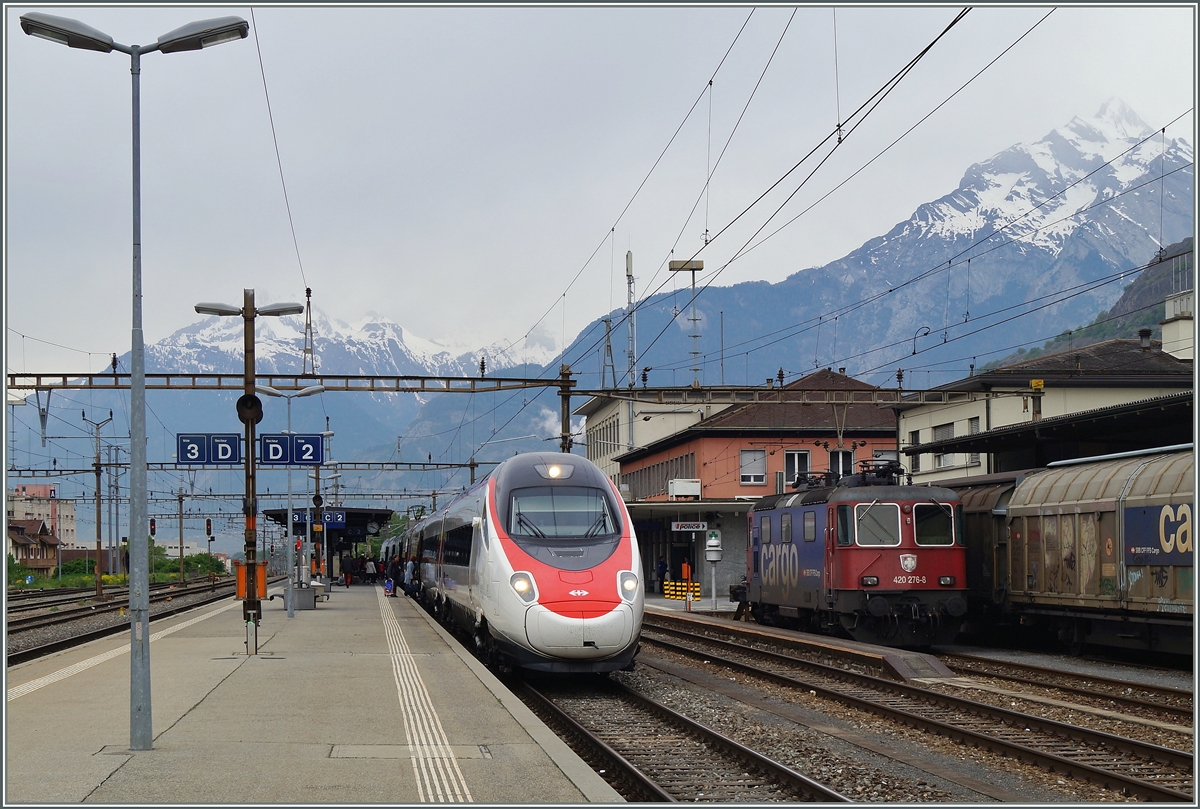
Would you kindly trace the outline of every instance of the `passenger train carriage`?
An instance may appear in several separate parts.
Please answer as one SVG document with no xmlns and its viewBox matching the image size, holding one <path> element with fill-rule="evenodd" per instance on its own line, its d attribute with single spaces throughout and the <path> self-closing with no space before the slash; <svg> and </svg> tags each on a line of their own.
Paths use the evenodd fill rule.
<svg viewBox="0 0 1200 809">
<path fill-rule="evenodd" d="M 860 641 L 893 646 L 923 646 L 951 641 L 957 633 L 965 614 L 966 559 L 962 533 L 961 505 L 955 492 L 941 488 L 898 484 L 899 465 L 892 462 L 865 462 L 860 473 L 844 477 L 834 485 L 813 475 L 795 492 L 761 498 L 749 512 L 746 588 L 745 598 L 758 623 L 843 634 Z"/>
<path fill-rule="evenodd" d="M 415 526 L 399 540 L 399 552 L 418 557 L 418 598 L 440 620 L 472 635 L 478 653 L 494 665 L 554 672 L 606 672 L 630 667 L 637 651 L 644 606 L 643 576 L 636 537 L 625 504 L 604 474 L 582 456 L 555 453 L 520 454 L 503 462 L 488 477 Z M 384 546 L 384 554 L 394 553 L 394 546 Z"/>
</svg>

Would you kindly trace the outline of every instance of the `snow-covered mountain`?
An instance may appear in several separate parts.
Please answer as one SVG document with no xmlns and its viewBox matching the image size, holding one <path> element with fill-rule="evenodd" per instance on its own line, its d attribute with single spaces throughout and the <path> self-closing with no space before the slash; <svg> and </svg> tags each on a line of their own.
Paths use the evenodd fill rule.
<svg viewBox="0 0 1200 809">
<path fill-rule="evenodd" d="M 447 345 L 412 334 L 397 323 L 371 316 L 353 324 L 330 319 L 315 306 L 312 313 L 313 363 L 316 373 L 395 375 L 439 375 L 454 376 L 477 375 L 480 358 L 487 356 L 487 368 L 501 370 L 520 364 L 505 346 L 493 345 L 472 349 Z M 244 363 L 244 328 L 242 319 L 213 316 L 179 330 L 155 344 L 146 346 L 146 368 L 152 372 L 240 373 Z M 278 317 L 260 317 L 255 320 L 255 361 L 259 373 L 299 373 L 304 369 L 305 315 Z M 527 361 L 540 364 L 551 360 L 552 353 L 534 347 L 535 354 Z"/>
<path fill-rule="evenodd" d="M 1010 345 L 1045 339 L 1087 321 L 1115 301 L 1132 278 L 1124 275 L 1151 260 L 1160 248 L 1193 234 L 1193 145 L 1155 133 L 1127 106 L 1114 98 L 1090 118 L 1076 118 L 1031 144 L 1018 144 L 966 169 L 958 187 L 920 207 L 889 231 L 826 266 L 797 270 L 777 284 L 754 282 L 706 290 L 699 300 L 705 384 L 719 384 L 718 311 L 723 313 L 727 384 L 759 384 L 782 368 L 790 379 L 821 367 L 841 367 L 876 384 L 889 384 L 898 368 L 921 371 L 919 384 L 939 384 L 966 375 L 970 362 Z M 650 385 L 690 383 L 689 328 L 667 329 L 637 366 L 651 366 Z M 664 296 L 639 312 L 638 335 L 657 335 L 672 314 L 670 297 Z M 600 319 L 589 329 L 593 341 Z"/>
<path fill-rule="evenodd" d="M 752 282 L 708 289 L 698 298 L 702 384 L 760 384 L 783 370 L 788 382 L 819 367 L 840 368 L 873 384 L 892 385 L 900 369 L 909 388 L 935 386 L 967 375 L 969 369 L 1086 323 L 1111 306 L 1158 250 L 1194 233 L 1194 155 L 1191 143 L 1156 133 L 1121 101 L 1113 99 L 1090 118 L 1075 118 L 1033 143 L 1015 145 L 966 169 L 957 187 L 918 208 L 887 232 L 823 267 L 796 268 L 780 283 Z M 338 460 L 493 461 L 518 449 L 546 448 L 558 428 L 558 397 L 552 392 L 529 391 L 515 395 L 439 395 L 423 401 L 412 395 L 344 393 L 299 400 L 294 405 L 299 430 L 323 429 L 320 416 L 337 432 Z M 314 353 L 318 374 L 477 375 L 480 358 L 486 355 L 489 376 L 555 376 L 560 355 L 550 347 L 537 357 L 523 345 L 519 358 L 494 345 L 465 350 L 413 336 L 398 324 L 371 317 L 350 326 L 313 312 Z M 242 320 L 208 317 L 147 348 L 147 371 L 241 373 Z M 662 294 L 638 309 L 638 362 L 652 386 L 690 384 L 693 362 L 690 324 L 677 319 L 672 296 Z M 236 431 L 231 394 L 151 394 L 147 395 L 163 432 Z M 303 366 L 304 318 L 258 318 L 255 363 L 260 373 L 299 373 Z M 603 317 L 612 317 L 621 336 L 614 344 L 619 385 L 625 386 L 621 311 L 599 315 L 561 355 L 572 365 L 579 388 L 601 388 Z M 466 483 L 462 472 L 376 478 L 370 486 L 433 487 Z M 282 402 L 272 404 L 261 430 L 282 429 Z M 170 456 L 170 437 L 163 435 L 160 454 Z M 482 447 L 484 441 L 536 436 Z"/>
</svg>

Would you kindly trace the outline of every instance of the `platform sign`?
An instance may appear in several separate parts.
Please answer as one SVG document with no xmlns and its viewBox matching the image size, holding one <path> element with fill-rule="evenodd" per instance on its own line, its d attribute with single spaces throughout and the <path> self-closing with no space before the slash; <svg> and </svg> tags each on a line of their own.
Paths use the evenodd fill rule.
<svg viewBox="0 0 1200 809">
<path fill-rule="evenodd" d="M 240 449 L 241 436 L 237 434 L 177 434 L 177 462 L 181 464 L 236 464 L 241 462 Z"/>
<path fill-rule="evenodd" d="M 346 511 L 343 509 L 327 509 L 322 512 L 320 520 L 323 525 L 329 528 L 346 528 Z M 302 525 L 311 519 L 315 519 L 313 515 L 306 511 L 294 511 L 292 519 L 294 524 L 298 525 Z"/>
<path fill-rule="evenodd" d="M 318 466 L 323 463 L 323 437 L 319 434 L 263 434 L 260 438 L 259 462 L 264 465 L 289 465 Z"/>
<path fill-rule="evenodd" d="M 177 434 L 177 461 L 181 464 L 208 464 L 208 436 L 204 434 Z"/>
<path fill-rule="evenodd" d="M 235 464 L 243 462 L 240 455 L 241 443 L 241 435 L 236 434 L 214 434 L 209 437 L 209 457 L 211 463 L 228 464 Z"/>
<path fill-rule="evenodd" d="M 260 439 L 259 463 L 264 465 L 285 464 L 291 464 L 291 436 L 283 435 L 263 434 Z"/>
<path fill-rule="evenodd" d="M 311 465 L 315 466 L 323 464 L 323 437 L 319 434 L 313 435 L 293 435 L 292 451 L 293 463 L 300 465 Z"/>
</svg>

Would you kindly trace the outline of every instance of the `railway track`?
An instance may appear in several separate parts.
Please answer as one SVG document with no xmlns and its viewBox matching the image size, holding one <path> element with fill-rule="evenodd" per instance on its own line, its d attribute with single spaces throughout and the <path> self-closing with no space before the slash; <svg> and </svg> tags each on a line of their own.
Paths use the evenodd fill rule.
<svg viewBox="0 0 1200 809">
<path fill-rule="evenodd" d="M 82 604 L 64 610 L 21 617 L 8 617 L 6 622 L 8 634 L 13 635 L 27 630 L 67 623 L 86 617 L 125 610 L 128 606 L 127 600 L 116 599 L 92 604 Z M 228 580 L 224 582 L 218 582 L 215 587 L 206 582 L 183 586 L 160 586 L 151 589 L 149 596 L 150 603 L 156 603 L 187 595 L 208 592 L 217 592 L 228 593 L 234 585 L 234 581 Z"/>
<path fill-rule="evenodd" d="M 749 648 L 746 642 L 729 641 L 654 625 L 652 621 L 643 627 L 643 641 L 685 656 L 721 665 L 754 677 L 844 703 L 892 720 L 1030 763 L 1050 771 L 1067 774 L 1144 800 L 1193 802 L 1192 754 L 1041 718 L 827 664 L 804 660 L 786 654 Z"/>
<path fill-rule="evenodd" d="M 1046 688 L 1091 700 L 1112 704 L 1134 712 L 1151 712 L 1188 725 L 1192 724 L 1194 712 L 1193 693 L 1182 689 L 1149 685 L 1091 675 L 1082 675 L 1045 667 L 966 654 L 939 654 L 939 659 L 957 673 L 988 677 L 1029 686 Z"/>
<path fill-rule="evenodd" d="M 93 600 L 97 604 L 107 604 L 113 601 L 128 600 L 128 586 L 105 587 L 103 600 L 95 600 L 95 588 L 69 588 L 62 590 L 27 592 L 8 595 L 5 607 L 6 617 L 10 618 L 15 615 L 63 606 L 76 605 L 83 607 L 90 607 Z M 151 592 L 179 587 L 174 582 L 162 582 L 148 585 Z M 188 586 L 201 582 L 208 583 L 209 578 L 190 578 Z"/>
<path fill-rule="evenodd" d="M 849 802 L 847 797 L 609 679 L 589 678 L 586 682 L 522 683 L 515 688 L 542 719 L 586 748 L 585 758 L 630 800 L 654 802 L 686 801 L 759 803 L 774 802 Z"/>
<path fill-rule="evenodd" d="M 127 602 L 107 603 L 93 611 L 89 609 L 50 617 L 55 623 L 33 625 L 34 616 L 18 620 L 26 623 L 14 632 L 10 623 L 5 663 L 9 667 L 112 635 L 129 631 L 130 626 L 127 618 L 120 618 L 114 613 L 127 606 Z M 228 581 L 213 588 L 209 582 L 199 582 L 187 588 L 178 588 L 151 594 L 149 620 L 153 621 L 180 614 L 204 605 L 231 598 L 235 595 L 234 582 Z M 93 616 L 110 616 L 98 626 Z M 48 631 L 51 639 L 47 640 L 37 630 Z M 86 629 L 72 628 L 71 623 L 77 623 Z M 282 576 L 269 581 L 282 581 Z"/>
</svg>

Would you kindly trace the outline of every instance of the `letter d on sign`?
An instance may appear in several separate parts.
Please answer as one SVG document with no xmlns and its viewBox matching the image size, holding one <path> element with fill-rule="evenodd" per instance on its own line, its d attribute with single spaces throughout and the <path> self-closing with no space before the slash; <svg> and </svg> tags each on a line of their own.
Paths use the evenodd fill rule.
<svg viewBox="0 0 1200 809">
<path fill-rule="evenodd" d="M 283 448 L 282 444 L 276 443 L 270 443 L 267 448 L 268 452 L 268 460 L 273 461 L 280 461 L 283 457 Z"/>
</svg>

